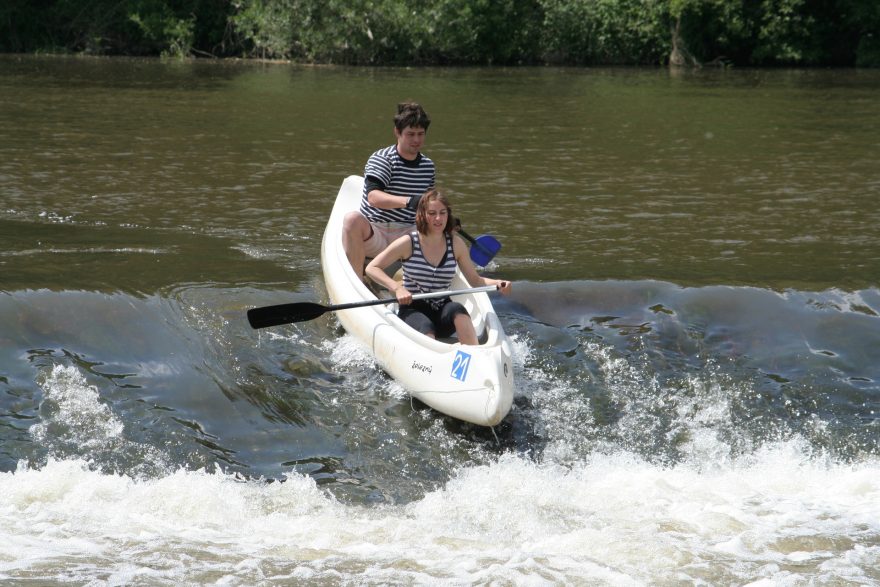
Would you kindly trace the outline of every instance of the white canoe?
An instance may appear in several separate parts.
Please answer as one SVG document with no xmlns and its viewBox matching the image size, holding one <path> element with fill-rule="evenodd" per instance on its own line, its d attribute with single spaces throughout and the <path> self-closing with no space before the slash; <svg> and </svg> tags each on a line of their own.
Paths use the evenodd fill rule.
<svg viewBox="0 0 880 587">
<path fill-rule="evenodd" d="M 412 329 L 396 316 L 397 304 L 385 304 L 342 310 L 335 313 L 345 330 L 367 347 L 381 367 L 413 396 L 441 413 L 478 425 L 495 426 L 506 416 L 512 404 L 513 390 L 512 348 L 486 292 L 453 296 L 466 307 L 472 318 L 481 344 L 473 346 L 435 340 Z M 342 184 L 323 235 L 322 248 L 323 274 L 331 303 L 338 304 L 376 299 L 375 295 L 360 280 L 350 266 L 342 245 L 341 234 L 344 214 L 359 207 L 363 186 L 363 177 L 349 176 Z M 457 290 L 472 288 L 458 271 L 450 289 Z"/>
</svg>

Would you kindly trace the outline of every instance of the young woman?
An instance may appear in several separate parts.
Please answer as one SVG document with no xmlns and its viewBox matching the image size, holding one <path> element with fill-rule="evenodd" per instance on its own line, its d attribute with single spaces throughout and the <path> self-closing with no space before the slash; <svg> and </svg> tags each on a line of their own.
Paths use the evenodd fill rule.
<svg viewBox="0 0 880 587">
<path fill-rule="evenodd" d="M 454 225 L 452 210 L 446 197 L 432 187 L 420 198 L 416 212 L 416 230 L 395 240 L 366 266 L 366 272 L 369 277 L 395 294 L 400 306 L 398 316 L 412 327 L 433 338 L 450 336 L 454 331 L 462 344 L 477 345 L 478 341 L 473 324 L 465 308 L 449 298 L 412 300 L 412 293 L 425 293 L 449 289 L 457 266 L 472 288 L 482 285 L 498 285 L 502 294 L 507 295 L 511 289 L 511 282 L 479 276 L 469 256 L 467 246 L 462 239 L 453 237 Z M 384 269 L 396 261 L 401 261 L 403 268 L 403 284 L 399 283 L 387 275 Z"/>
</svg>

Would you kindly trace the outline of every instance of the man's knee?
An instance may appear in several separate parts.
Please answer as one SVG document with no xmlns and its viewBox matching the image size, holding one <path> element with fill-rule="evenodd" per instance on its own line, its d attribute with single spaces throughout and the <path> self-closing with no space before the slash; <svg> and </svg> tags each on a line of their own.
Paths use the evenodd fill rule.
<svg viewBox="0 0 880 587">
<path fill-rule="evenodd" d="M 353 236 L 357 235 L 361 241 L 367 240 L 371 234 L 371 228 L 369 223 L 365 217 L 355 210 L 345 215 L 343 221 L 343 230 L 348 234 Z"/>
</svg>

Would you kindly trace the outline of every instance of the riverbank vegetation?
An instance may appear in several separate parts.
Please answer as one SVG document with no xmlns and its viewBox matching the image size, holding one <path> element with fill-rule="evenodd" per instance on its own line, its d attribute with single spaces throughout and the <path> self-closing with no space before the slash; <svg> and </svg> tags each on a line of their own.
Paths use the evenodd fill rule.
<svg viewBox="0 0 880 587">
<path fill-rule="evenodd" d="M 876 0 L 87 0 L 6 0 L 0 4 L 0 52 L 54 52 L 111 55 L 146 55 L 265 58 L 317 63 L 410 65 L 529 64 L 609 65 L 835 66 L 880 67 L 880 3 Z"/>
</svg>

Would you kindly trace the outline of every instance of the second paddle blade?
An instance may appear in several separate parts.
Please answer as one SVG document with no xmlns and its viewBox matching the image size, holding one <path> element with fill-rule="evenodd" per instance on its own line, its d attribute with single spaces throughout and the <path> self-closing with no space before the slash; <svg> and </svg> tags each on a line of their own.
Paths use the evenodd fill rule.
<svg viewBox="0 0 880 587">
<path fill-rule="evenodd" d="M 252 328 L 256 329 L 311 320 L 320 316 L 328 311 L 327 307 L 316 303 L 306 302 L 284 304 L 250 309 L 247 313 L 248 320 Z"/>
<path fill-rule="evenodd" d="M 501 243 L 494 237 L 490 235 L 480 235 L 474 239 L 474 243 L 470 250 L 470 257 L 476 264 L 482 267 L 487 266 L 501 248 Z"/>
</svg>

